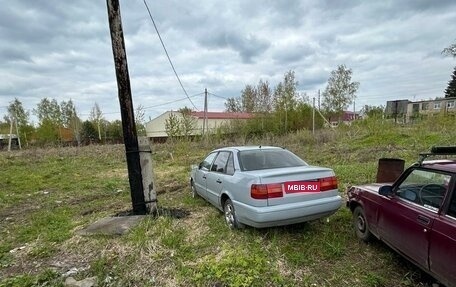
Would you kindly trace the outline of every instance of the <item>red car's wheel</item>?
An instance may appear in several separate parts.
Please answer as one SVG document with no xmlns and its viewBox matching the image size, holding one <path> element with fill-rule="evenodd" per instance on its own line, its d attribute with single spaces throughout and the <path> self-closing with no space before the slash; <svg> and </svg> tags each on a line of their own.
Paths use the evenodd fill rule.
<svg viewBox="0 0 456 287">
<path fill-rule="evenodd" d="M 369 225 L 366 218 L 363 208 L 359 206 L 354 209 L 353 214 L 353 223 L 355 230 L 355 232 L 358 238 L 366 242 L 372 239 L 372 234 L 369 229 Z"/>
</svg>

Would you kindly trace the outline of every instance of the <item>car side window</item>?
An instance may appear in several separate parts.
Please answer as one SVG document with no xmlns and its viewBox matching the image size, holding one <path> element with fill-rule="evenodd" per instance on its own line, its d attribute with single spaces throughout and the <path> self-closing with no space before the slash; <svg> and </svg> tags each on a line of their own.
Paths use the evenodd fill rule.
<svg viewBox="0 0 456 287">
<path fill-rule="evenodd" d="M 452 217 L 456 218 L 456 193 L 454 192 L 453 191 L 453 195 L 451 200 L 449 206 L 447 214 Z"/>
<path fill-rule="evenodd" d="M 404 199 L 429 208 L 436 209 L 440 208 L 449 184 L 451 177 L 450 175 L 434 171 L 428 170 L 415 169 L 407 176 L 397 188 L 396 193 L 398 196 Z"/>
<path fill-rule="evenodd" d="M 230 153 L 227 164 L 226 169 L 226 174 L 231 175 L 233 175 L 235 170 L 234 171 L 234 166 L 233 153 Z"/>
<path fill-rule="evenodd" d="M 230 152 L 225 151 L 221 151 L 216 158 L 211 168 L 211 172 L 212 171 L 223 173 L 226 173 L 226 168 L 227 164 L 230 154 Z"/>
<path fill-rule="evenodd" d="M 217 154 L 216 152 L 209 154 L 203 161 L 201 164 L 201 167 L 207 170 L 210 170 L 212 164 Z"/>
</svg>

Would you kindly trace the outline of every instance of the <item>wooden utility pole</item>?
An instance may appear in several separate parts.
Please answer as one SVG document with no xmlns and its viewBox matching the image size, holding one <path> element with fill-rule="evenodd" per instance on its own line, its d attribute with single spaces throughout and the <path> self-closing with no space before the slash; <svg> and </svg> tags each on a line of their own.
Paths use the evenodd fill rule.
<svg viewBox="0 0 456 287">
<path fill-rule="evenodd" d="M 11 151 L 12 138 L 13 122 L 13 118 L 14 117 L 10 116 L 10 129 L 9 136 L 8 151 Z"/>
<path fill-rule="evenodd" d="M 355 103 L 355 99 L 353 102 L 353 116 L 352 120 L 356 120 L 356 112 Z"/>
<path fill-rule="evenodd" d="M 17 117 L 17 115 L 15 112 L 15 116 L 14 118 L 15 120 L 16 134 L 18 142 L 19 149 L 21 150 L 21 142 L 19 132 Z"/>
<path fill-rule="evenodd" d="M 205 93 L 204 104 L 204 114 L 203 125 L 203 129 L 202 133 L 204 137 L 205 136 L 207 129 L 207 125 L 206 127 L 207 121 L 207 88 L 205 88 L 205 92 L 204 95 Z"/>
<path fill-rule="evenodd" d="M 146 202 L 145 197 L 145 193 L 140 158 L 140 153 L 136 129 L 130 83 L 124 39 L 121 18 L 119 0 L 107 0 L 107 7 L 109 22 L 113 54 L 117 81 L 118 91 L 118 95 L 121 112 L 123 135 L 126 152 L 129 179 L 133 210 L 134 214 L 145 214 L 149 211 L 147 207 L 146 203 L 156 203 L 156 198 L 150 199 Z M 153 188 L 151 183 L 145 189 Z"/>
<path fill-rule="evenodd" d="M 315 134 L 315 107 L 316 109 L 315 104 L 315 96 L 313 99 L 312 115 L 312 134 Z"/>
</svg>

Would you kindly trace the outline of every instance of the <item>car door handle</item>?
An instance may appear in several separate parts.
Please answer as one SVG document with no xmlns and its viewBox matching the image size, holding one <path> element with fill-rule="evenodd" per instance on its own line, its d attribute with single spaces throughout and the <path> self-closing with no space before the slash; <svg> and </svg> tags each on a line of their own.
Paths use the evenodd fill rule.
<svg viewBox="0 0 456 287">
<path fill-rule="evenodd" d="M 216 182 L 220 184 L 223 182 L 219 179 L 217 179 Z"/>
<path fill-rule="evenodd" d="M 429 225 L 430 223 L 430 218 L 427 217 L 422 215 L 418 215 L 417 220 L 420 223 L 424 225 Z"/>
<path fill-rule="evenodd" d="M 206 175 L 203 175 L 202 178 L 205 179 L 206 179 Z"/>
</svg>

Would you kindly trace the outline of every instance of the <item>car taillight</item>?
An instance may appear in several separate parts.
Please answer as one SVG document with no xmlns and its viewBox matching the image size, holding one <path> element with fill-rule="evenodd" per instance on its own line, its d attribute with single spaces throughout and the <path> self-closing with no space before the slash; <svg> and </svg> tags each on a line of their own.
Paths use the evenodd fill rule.
<svg viewBox="0 0 456 287">
<path fill-rule="evenodd" d="M 338 182 L 336 177 L 334 176 L 330 177 L 322 178 L 319 179 L 320 185 L 320 191 L 325 191 L 335 189 L 339 188 L 338 187 Z"/>
<path fill-rule="evenodd" d="M 283 197 L 282 184 L 252 184 L 251 187 L 251 197 L 255 199 L 263 199 L 274 198 Z"/>
</svg>

